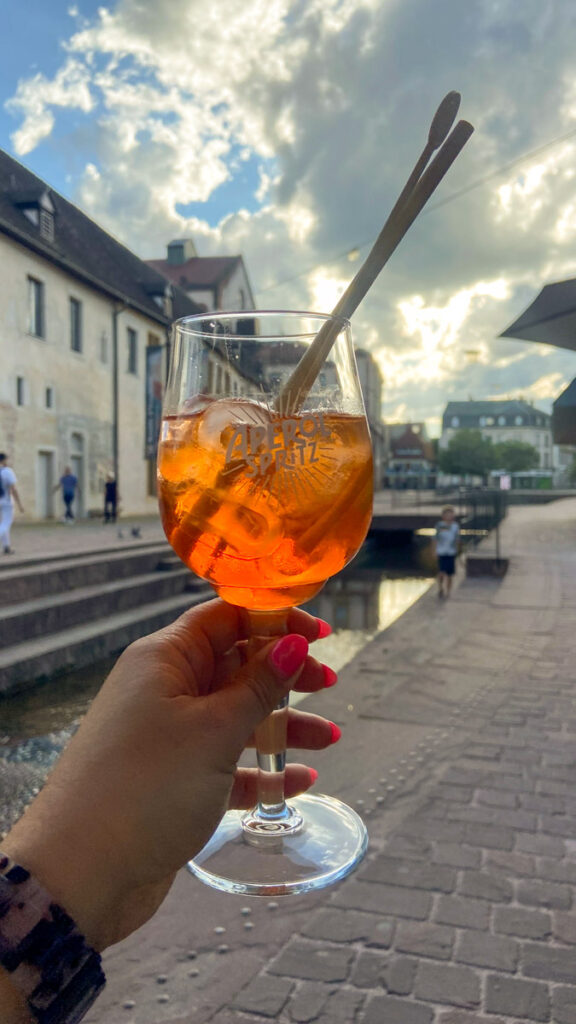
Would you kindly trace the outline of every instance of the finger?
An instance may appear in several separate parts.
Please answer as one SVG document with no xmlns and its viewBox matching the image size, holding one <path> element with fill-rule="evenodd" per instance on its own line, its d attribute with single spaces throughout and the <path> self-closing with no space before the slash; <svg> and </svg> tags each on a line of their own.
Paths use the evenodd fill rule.
<svg viewBox="0 0 576 1024">
<path fill-rule="evenodd" d="M 237 771 L 229 802 L 229 808 L 247 810 L 252 808 L 258 803 L 258 769 L 248 769 L 242 768 Z M 317 774 L 313 769 L 301 764 L 291 764 L 286 768 L 285 779 L 285 795 L 288 799 L 304 792 L 312 786 L 317 778 Z"/>
<path fill-rule="evenodd" d="M 341 737 L 341 731 L 336 725 L 323 717 L 296 709 L 291 707 L 288 712 L 287 733 L 287 747 L 298 749 L 319 750 L 324 749 L 336 742 Z M 251 737 L 247 746 L 254 747 L 254 737 Z"/>
<path fill-rule="evenodd" d="M 302 672 L 293 687 L 296 692 L 310 693 L 317 692 L 327 687 L 333 686 L 337 681 L 337 675 L 330 667 L 309 656 L 306 660 Z"/>
<path fill-rule="evenodd" d="M 211 695 L 210 712 L 213 721 L 218 724 L 220 750 L 239 750 L 243 748 L 259 723 L 270 714 L 287 695 L 299 677 L 307 658 L 308 642 L 300 634 L 288 634 L 262 648 L 243 666 L 225 686 Z"/>
</svg>

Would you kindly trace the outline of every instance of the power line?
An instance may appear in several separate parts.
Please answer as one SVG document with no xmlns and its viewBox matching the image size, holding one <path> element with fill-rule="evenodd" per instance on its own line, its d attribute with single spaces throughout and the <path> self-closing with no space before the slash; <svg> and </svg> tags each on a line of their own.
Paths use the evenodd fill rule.
<svg viewBox="0 0 576 1024">
<path fill-rule="evenodd" d="M 519 164 L 536 156 L 576 135 L 576 128 L 532 150 L 526 152 L 520 156 L 466 185 L 444 198 L 424 208 L 423 214 L 430 213 L 460 198 L 464 195 L 482 186 L 494 178 L 498 177 Z M 349 247 L 338 255 L 321 262 L 287 278 L 282 279 L 266 287 L 257 289 L 260 294 L 307 276 L 316 270 L 347 258 L 349 253 L 356 250 L 360 251 L 374 243 L 376 235 L 370 239 Z"/>
</svg>

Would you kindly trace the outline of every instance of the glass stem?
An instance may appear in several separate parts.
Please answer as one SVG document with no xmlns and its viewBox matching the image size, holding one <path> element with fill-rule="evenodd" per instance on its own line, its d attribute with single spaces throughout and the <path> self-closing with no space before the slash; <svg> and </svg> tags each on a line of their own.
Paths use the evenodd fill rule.
<svg viewBox="0 0 576 1024">
<path fill-rule="evenodd" d="M 255 736 L 258 770 L 258 804 L 243 820 L 244 832 L 258 836 L 298 831 L 302 824 L 301 818 L 285 802 L 284 792 L 289 696 L 287 695 L 276 708 L 255 730 Z M 287 610 L 272 612 L 248 612 L 250 622 L 251 636 L 248 645 L 249 658 L 272 639 L 287 634 Z"/>
</svg>

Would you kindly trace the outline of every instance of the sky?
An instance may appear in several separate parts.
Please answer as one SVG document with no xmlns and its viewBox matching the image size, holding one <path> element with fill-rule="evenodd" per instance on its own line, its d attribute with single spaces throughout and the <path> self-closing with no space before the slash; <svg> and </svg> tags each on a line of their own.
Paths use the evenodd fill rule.
<svg viewBox="0 0 576 1024">
<path fill-rule="evenodd" d="M 330 310 L 370 249 L 426 141 L 430 121 L 440 100 L 451 89 L 462 93 L 460 115 L 476 126 L 473 136 L 353 316 L 354 343 L 372 352 L 382 372 L 386 421 L 425 421 L 433 435 L 439 433 L 442 411 L 449 400 L 523 397 L 545 410 L 576 374 L 576 355 L 550 346 L 498 338 L 547 283 L 576 276 L 576 4 L 569 0 L 302 0 L 117 0 L 104 7 L 90 0 L 29 0 L 25 6 L 1 1 L 5 31 L 0 47 L 0 145 L 143 258 L 161 258 L 170 239 L 192 236 L 199 255 L 243 255 L 258 307 Z"/>
</svg>

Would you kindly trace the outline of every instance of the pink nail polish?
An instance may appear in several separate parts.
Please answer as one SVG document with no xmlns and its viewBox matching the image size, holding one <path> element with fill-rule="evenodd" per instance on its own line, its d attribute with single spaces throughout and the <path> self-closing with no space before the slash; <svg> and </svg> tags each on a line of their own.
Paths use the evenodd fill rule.
<svg viewBox="0 0 576 1024">
<path fill-rule="evenodd" d="M 308 653 L 308 644 L 304 637 L 297 634 L 290 634 L 281 638 L 274 646 L 269 656 L 270 662 L 283 678 L 289 678 L 303 665 Z"/>
<path fill-rule="evenodd" d="M 341 730 L 335 723 L 331 722 L 330 724 L 332 733 L 331 743 L 336 743 L 340 739 L 342 734 Z"/>
<path fill-rule="evenodd" d="M 335 671 L 328 666 L 322 663 L 322 667 L 324 679 L 324 683 L 325 687 L 330 687 L 334 685 L 338 681 L 338 677 Z"/>
<path fill-rule="evenodd" d="M 318 777 L 318 772 L 314 769 L 309 767 L 309 771 L 311 779 L 311 783 L 312 785 L 317 781 Z"/>
<path fill-rule="evenodd" d="M 318 626 L 318 639 L 324 638 L 328 636 L 332 633 L 332 628 L 329 623 L 324 620 L 320 618 L 316 619 Z"/>
</svg>

